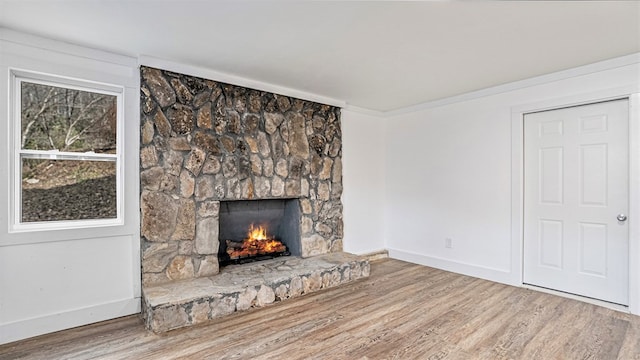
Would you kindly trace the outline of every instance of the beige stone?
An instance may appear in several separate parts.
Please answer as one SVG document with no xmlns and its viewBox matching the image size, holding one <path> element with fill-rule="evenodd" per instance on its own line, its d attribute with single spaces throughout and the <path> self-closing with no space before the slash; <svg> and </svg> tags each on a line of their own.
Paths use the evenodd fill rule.
<svg viewBox="0 0 640 360">
<path fill-rule="evenodd" d="M 285 193 L 285 184 L 283 180 L 279 177 L 275 176 L 272 180 L 272 182 L 271 195 L 275 197 L 282 197 Z"/>
<path fill-rule="evenodd" d="M 273 303 L 275 300 L 275 294 L 272 288 L 268 286 L 264 285 L 262 285 L 259 290 L 256 297 L 256 306 L 260 307 Z"/>
<path fill-rule="evenodd" d="M 266 159 L 264 160 L 263 161 L 263 175 L 269 177 L 273 176 L 274 171 L 274 167 L 273 160 L 271 159 Z"/>
<path fill-rule="evenodd" d="M 210 129 L 212 128 L 211 107 L 211 103 L 205 103 L 201 109 L 199 111 L 197 117 L 197 126 L 201 128 Z"/>
<path fill-rule="evenodd" d="M 195 180 L 188 170 L 183 170 L 180 175 L 180 193 L 182 197 L 187 198 L 191 197 L 194 193 L 195 187 Z"/>
<path fill-rule="evenodd" d="M 244 139 L 248 146 L 251 153 L 255 153 L 254 154 L 259 152 L 258 147 L 258 143 L 255 137 L 251 136 L 245 136 Z"/>
<path fill-rule="evenodd" d="M 209 254 L 217 254 L 219 245 L 218 234 L 219 236 L 219 228 L 218 219 L 215 217 L 210 217 L 208 218 L 201 219 L 197 222 L 195 244 L 194 249 L 195 253 L 204 255 Z"/>
<path fill-rule="evenodd" d="M 292 156 L 299 157 L 305 159 L 309 158 L 309 145 L 307 137 L 304 117 L 301 113 L 288 112 L 286 115 L 289 126 L 289 139 L 288 144 L 289 150 Z"/>
<path fill-rule="evenodd" d="M 287 285 L 283 284 L 281 284 L 274 290 L 275 298 L 279 301 L 281 301 L 286 299 L 289 298 Z"/>
<path fill-rule="evenodd" d="M 169 146 L 171 150 L 178 151 L 189 151 L 191 150 L 191 146 L 189 140 L 186 136 L 181 136 L 183 137 L 173 137 L 169 138 Z"/>
<path fill-rule="evenodd" d="M 322 180 L 326 180 L 330 178 L 331 177 L 331 173 L 333 162 L 329 157 L 325 158 L 324 159 L 322 163 L 322 168 L 319 174 L 319 178 Z"/>
<path fill-rule="evenodd" d="M 298 180 L 294 179 L 287 179 L 285 183 L 285 192 L 287 196 L 298 197 L 300 196 L 301 188 L 301 181 L 299 178 Z"/>
<path fill-rule="evenodd" d="M 142 148 L 140 151 L 140 159 L 142 168 L 148 168 L 154 166 L 158 164 L 158 156 L 155 147 L 152 145 Z"/>
<path fill-rule="evenodd" d="M 160 70 L 143 66 L 141 69 L 141 76 L 148 86 L 151 93 L 161 107 L 165 107 L 173 104 L 176 100 L 176 95 L 169 83 L 162 75 L 162 71 Z"/>
<path fill-rule="evenodd" d="M 185 168 L 190 171 L 193 175 L 197 176 L 199 174 L 202 167 L 206 159 L 206 155 L 204 151 L 195 147 L 190 153 L 185 163 Z"/>
<path fill-rule="evenodd" d="M 195 189 L 194 194 L 197 201 L 205 200 L 214 196 L 214 178 L 211 176 L 201 175 L 196 181 Z"/>
<path fill-rule="evenodd" d="M 254 287 L 247 287 L 244 292 L 239 293 L 236 305 L 236 310 L 240 311 L 249 309 L 253 305 L 258 292 L 256 291 Z"/>
<path fill-rule="evenodd" d="M 166 270 L 167 277 L 171 280 L 189 279 L 194 277 L 194 270 L 193 263 L 191 258 L 183 255 L 178 255 L 171 261 Z"/>
<path fill-rule="evenodd" d="M 266 112 L 264 113 L 265 125 L 265 130 L 269 135 L 274 134 L 280 125 L 284 120 L 284 116 L 280 113 L 270 113 Z"/>
<path fill-rule="evenodd" d="M 159 242 L 157 243 L 152 243 L 147 247 L 143 249 L 142 264 L 143 273 L 156 273 L 164 271 L 169 263 L 178 251 L 178 243 L 174 242 Z"/>
<path fill-rule="evenodd" d="M 257 139 L 258 143 L 258 146 L 260 154 L 264 157 L 268 157 L 270 154 L 270 149 L 268 140 L 266 136 L 266 134 L 261 132 L 262 133 L 258 133 Z"/>
<path fill-rule="evenodd" d="M 290 288 L 289 295 L 291 298 L 299 296 L 303 293 L 303 282 L 301 278 L 301 277 L 296 276 L 291 280 L 289 288 Z"/>
<path fill-rule="evenodd" d="M 300 203 L 303 214 L 311 214 L 312 212 L 312 208 L 311 204 L 309 200 L 305 198 L 301 199 L 300 198 Z"/>
<path fill-rule="evenodd" d="M 213 255 L 209 255 L 200 261 L 200 264 L 197 273 L 197 277 L 206 277 L 216 275 L 219 271 L 219 266 L 217 256 Z"/>
<path fill-rule="evenodd" d="M 304 178 L 302 178 L 301 181 L 301 189 L 300 196 L 304 197 L 308 197 L 310 193 L 310 188 L 308 180 Z"/>
<path fill-rule="evenodd" d="M 178 254 L 183 255 L 190 255 L 192 254 L 193 246 L 193 241 L 180 241 L 179 243 Z"/>
<path fill-rule="evenodd" d="M 338 183 L 342 184 L 342 162 L 341 158 L 336 158 L 333 165 L 333 173 L 332 180 L 334 184 Z"/>
<path fill-rule="evenodd" d="M 195 204 L 193 200 L 187 199 L 181 199 L 179 207 L 176 222 L 175 230 L 171 238 L 173 240 L 190 240 L 194 238 L 195 232 Z"/>
<path fill-rule="evenodd" d="M 324 254 L 328 252 L 328 246 L 327 242 L 323 237 L 318 234 L 313 234 L 308 236 L 303 236 L 301 240 L 302 246 L 302 257 L 307 257 L 317 255 Z"/>
<path fill-rule="evenodd" d="M 205 201 L 201 202 L 198 206 L 198 215 L 201 217 L 205 217 L 218 216 L 220 203 L 219 201 L 213 201 L 209 200 L 211 201 Z"/>
<path fill-rule="evenodd" d="M 305 294 L 308 293 L 316 291 L 321 289 L 322 285 L 322 278 L 319 272 L 315 272 L 310 275 L 311 276 L 306 277 L 302 276 L 303 286 L 303 290 Z"/>
<path fill-rule="evenodd" d="M 330 236 L 333 231 L 331 227 L 325 224 L 318 222 L 317 224 L 316 222 L 315 229 L 316 231 L 324 236 Z"/>
<path fill-rule="evenodd" d="M 141 132 L 141 138 L 142 144 L 146 145 L 150 144 L 153 140 L 154 132 L 154 126 L 152 122 L 150 121 L 145 121 L 142 127 Z"/>
<path fill-rule="evenodd" d="M 208 302 L 201 302 L 197 303 L 194 303 L 192 307 L 191 306 L 191 311 L 190 316 L 192 320 L 192 324 L 197 324 L 205 322 L 209 320 L 210 310 L 210 306 Z"/>
<path fill-rule="evenodd" d="M 143 191 L 141 198 L 141 233 L 148 241 L 167 241 L 173 233 L 175 229 L 178 209 L 178 203 L 172 197 L 160 192 L 155 192 Z"/>
<path fill-rule="evenodd" d="M 307 216 L 303 216 L 301 220 L 301 225 L 300 230 L 302 235 L 310 234 L 313 228 L 313 220 Z"/>
<path fill-rule="evenodd" d="M 264 198 L 268 196 L 270 192 L 271 186 L 271 185 L 268 178 L 264 177 L 255 177 L 254 188 L 255 186 L 255 193 L 256 197 L 260 198 Z"/>
<path fill-rule="evenodd" d="M 318 199 L 324 201 L 328 201 L 330 198 L 330 188 L 329 183 L 325 182 L 320 182 L 318 185 L 317 191 L 317 195 Z"/>
<path fill-rule="evenodd" d="M 153 310 L 153 320 L 150 328 L 155 332 L 163 332 L 189 325 L 189 317 L 184 308 L 178 305 L 173 305 Z"/>
<path fill-rule="evenodd" d="M 288 164 L 286 160 L 287 159 L 279 159 L 276 164 L 275 171 L 276 174 L 284 178 L 288 177 Z"/>
<path fill-rule="evenodd" d="M 152 190 L 154 191 L 159 189 L 164 173 L 163 169 L 159 166 L 155 166 L 141 172 L 140 175 L 140 180 L 141 186 L 143 190 Z"/>
<path fill-rule="evenodd" d="M 180 152 L 170 150 L 165 154 L 163 167 L 167 173 L 172 175 L 179 176 L 180 172 L 182 171 L 183 157 L 182 153 Z"/>
<path fill-rule="evenodd" d="M 202 173 L 207 174 L 216 174 L 220 172 L 221 168 L 221 164 L 219 160 L 215 157 L 213 156 L 209 156 L 206 160 L 204 164 L 202 169 Z"/>
</svg>

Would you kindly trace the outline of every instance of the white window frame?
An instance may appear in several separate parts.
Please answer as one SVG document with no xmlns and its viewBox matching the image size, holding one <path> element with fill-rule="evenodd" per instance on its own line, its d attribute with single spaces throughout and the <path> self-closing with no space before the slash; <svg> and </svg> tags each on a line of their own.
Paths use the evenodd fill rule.
<svg viewBox="0 0 640 360">
<path fill-rule="evenodd" d="M 23 232 L 118 226 L 124 225 L 123 212 L 124 203 L 123 198 L 124 191 L 123 186 L 124 163 L 123 156 L 124 122 L 124 98 L 125 88 L 121 86 L 36 72 L 13 68 L 9 68 L 9 92 L 10 126 L 11 132 L 10 143 L 11 152 L 10 159 L 10 220 L 9 233 Z M 54 150 L 27 150 L 21 148 L 21 82 L 26 82 L 72 89 L 115 96 L 117 109 L 116 116 L 116 154 L 101 154 L 90 152 L 81 153 L 77 152 L 65 152 Z M 26 222 L 21 222 L 22 186 L 22 158 L 64 160 L 95 161 L 116 161 L 116 218 Z"/>
</svg>

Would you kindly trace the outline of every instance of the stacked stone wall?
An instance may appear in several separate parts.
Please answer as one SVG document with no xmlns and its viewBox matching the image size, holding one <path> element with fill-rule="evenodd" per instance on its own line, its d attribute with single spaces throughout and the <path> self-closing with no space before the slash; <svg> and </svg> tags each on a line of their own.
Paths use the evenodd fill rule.
<svg viewBox="0 0 640 360">
<path fill-rule="evenodd" d="M 142 262 L 143 286 L 175 280 L 210 276 L 218 273 L 218 225 L 220 201 L 289 198 L 299 198 L 302 257 L 307 257 L 342 250 L 343 223 L 341 198 L 342 188 L 342 146 L 339 108 L 265 92 L 147 67 L 141 67 L 141 143 L 140 154 Z"/>
</svg>

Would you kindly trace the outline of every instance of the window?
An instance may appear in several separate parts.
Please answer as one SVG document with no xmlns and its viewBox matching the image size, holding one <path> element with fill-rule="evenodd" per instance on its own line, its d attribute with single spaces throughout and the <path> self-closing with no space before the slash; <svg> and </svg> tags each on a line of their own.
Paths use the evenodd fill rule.
<svg viewBox="0 0 640 360">
<path fill-rule="evenodd" d="M 122 120 L 122 89 L 118 87 L 14 71 L 12 85 L 14 139 L 13 176 L 14 204 L 14 230 L 27 229 L 96 226 L 118 223 L 120 218 L 120 199 L 119 178 L 121 161 L 119 131 Z"/>
</svg>

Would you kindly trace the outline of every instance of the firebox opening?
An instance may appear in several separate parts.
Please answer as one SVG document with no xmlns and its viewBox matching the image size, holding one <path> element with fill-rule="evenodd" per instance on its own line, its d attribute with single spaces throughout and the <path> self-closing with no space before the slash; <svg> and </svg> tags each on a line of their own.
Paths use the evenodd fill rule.
<svg viewBox="0 0 640 360">
<path fill-rule="evenodd" d="M 264 260 L 279 256 L 293 255 L 300 256 L 301 252 L 299 224 L 300 220 L 299 199 L 269 199 L 263 200 L 224 201 L 220 202 L 219 222 L 219 247 L 218 258 L 221 266 L 232 264 Z M 248 243 L 250 237 L 255 237 L 254 243 Z M 281 247 L 277 242 L 281 242 L 286 248 Z M 248 236 L 253 229 L 254 236 Z M 267 245 L 267 241 L 273 242 Z"/>
</svg>

